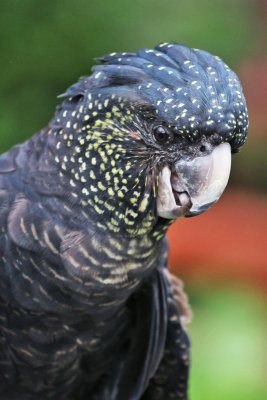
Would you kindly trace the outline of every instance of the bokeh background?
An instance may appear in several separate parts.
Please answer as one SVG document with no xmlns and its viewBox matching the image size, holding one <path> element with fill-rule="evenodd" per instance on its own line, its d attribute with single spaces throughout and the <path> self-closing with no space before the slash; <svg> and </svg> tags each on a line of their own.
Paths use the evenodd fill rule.
<svg viewBox="0 0 267 400">
<path fill-rule="evenodd" d="M 234 156 L 230 183 L 220 202 L 205 214 L 196 218 L 180 220 L 170 229 L 169 236 L 171 245 L 170 264 L 172 270 L 184 280 L 194 313 L 193 321 L 188 327 L 192 340 L 192 369 L 190 385 L 190 400 L 262 400 L 267 398 L 267 317 L 266 313 L 267 287 L 267 204 L 266 200 L 267 166 L 266 162 L 267 138 L 267 74 L 267 60 L 264 54 L 267 21 L 263 17 L 267 15 L 266 0 L 171 0 L 167 1 L 157 0 L 55 0 L 51 1 L 29 0 L 0 0 L 0 151 L 4 152 L 16 143 L 23 141 L 42 128 L 52 116 L 56 105 L 59 101 L 56 97 L 81 76 L 89 74 L 94 58 L 113 51 L 133 51 L 143 47 L 152 47 L 160 42 L 176 41 L 189 46 L 204 49 L 220 56 L 239 74 L 246 95 L 250 119 L 249 137 L 240 154 Z"/>
</svg>

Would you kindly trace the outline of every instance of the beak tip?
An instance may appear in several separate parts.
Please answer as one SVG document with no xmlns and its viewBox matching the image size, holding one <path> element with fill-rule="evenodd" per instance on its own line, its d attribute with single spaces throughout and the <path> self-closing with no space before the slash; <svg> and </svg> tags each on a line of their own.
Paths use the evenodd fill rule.
<svg viewBox="0 0 267 400">
<path fill-rule="evenodd" d="M 189 212 L 185 214 L 185 217 L 193 217 L 201 214 L 206 211 L 210 208 L 213 207 L 211 206 L 217 202 L 215 201 L 214 201 L 205 204 L 195 209 L 189 210 Z"/>
</svg>

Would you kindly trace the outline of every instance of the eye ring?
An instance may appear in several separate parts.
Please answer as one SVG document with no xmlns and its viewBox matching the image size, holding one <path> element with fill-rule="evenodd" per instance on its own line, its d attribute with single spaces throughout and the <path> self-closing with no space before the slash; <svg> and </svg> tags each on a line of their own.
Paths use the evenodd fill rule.
<svg viewBox="0 0 267 400">
<path fill-rule="evenodd" d="M 154 139 L 155 139 L 157 143 L 163 144 L 168 142 L 171 136 L 169 131 L 165 127 L 161 125 L 156 125 L 158 126 L 153 127 L 153 131 Z"/>
</svg>

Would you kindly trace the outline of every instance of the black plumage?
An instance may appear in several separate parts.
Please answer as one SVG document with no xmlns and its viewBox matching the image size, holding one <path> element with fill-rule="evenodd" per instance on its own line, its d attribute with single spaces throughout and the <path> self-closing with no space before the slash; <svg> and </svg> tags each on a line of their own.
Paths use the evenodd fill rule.
<svg viewBox="0 0 267 400">
<path fill-rule="evenodd" d="M 53 399 L 150 400 L 187 399 L 187 385 L 189 362 L 189 342 L 181 317 L 188 314 L 185 297 L 178 281 L 168 273 L 167 263 L 168 252 L 165 233 L 174 216 L 162 217 L 157 201 L 160 196 L 161 174 L 164 167 L 170 169 L 172 189 L 178 211 L 187 217 L 199 213 L 191 212 L 193 198 L 181 183 L 173 183 L 177 176 L 174 171 L 177 160 L 192 160 L 207 156 L 222 143 L 229 143 L 234 154 L 245 141 L 248 125 L 245 101 L 236 75 L 218 58 L 206 52 L 171 43 L 158 45 L 155 50 L 144 49 L 134 53 L 114 53 L 99 59 L 104 65 L 95 66 L 92 76 L 83 78 L 67 90 L 64 101 L 58 106 L 55 116 L 48 126 L 24 143 L 16 146 L 0 158 L 0 399 Z M 211 206 L 211 202 L 199 208 L 199 212 Z"/>
</svg>

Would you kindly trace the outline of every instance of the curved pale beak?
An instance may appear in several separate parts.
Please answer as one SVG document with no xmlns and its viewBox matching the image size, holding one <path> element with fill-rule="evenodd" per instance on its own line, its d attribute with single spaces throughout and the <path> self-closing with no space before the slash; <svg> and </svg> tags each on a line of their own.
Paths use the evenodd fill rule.
<svg viewBox="0 0 267 400">
<path fill-rule="evenodd" d="M 176 163 L 174 171 L 171 171 L 169 167 L 165 166 L 161 171 L 159 175 L 159 180 L 157 200 L 157 212 L 160 217 L 171 219 L 175 219 L 183 216 L 190 217 L 200 214 L 209 208 L 219 199 L 225 188 L 229 178 L 231 166 L 231 148 L 228 143 L 224 143 L 217 146 L 209 155 L 201 157 L 197 157 L 191 160 L 181 160 Z"/>
</svg>

